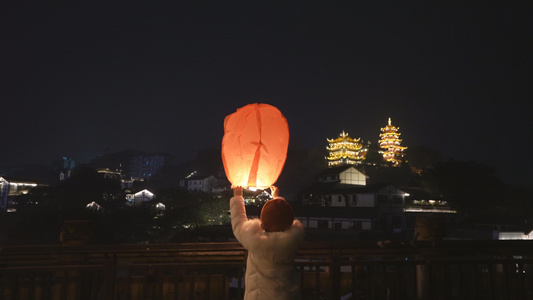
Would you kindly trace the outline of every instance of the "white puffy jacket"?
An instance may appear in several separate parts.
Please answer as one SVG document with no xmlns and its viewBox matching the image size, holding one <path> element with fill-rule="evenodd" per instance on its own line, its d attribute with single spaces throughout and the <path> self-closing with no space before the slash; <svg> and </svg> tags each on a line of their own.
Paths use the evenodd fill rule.
<svg viewBox="0 0 533 300">
<path fill-rule="evenodd" d="M 288 230 L 281 232 L 267 232 L 262 228 L 260 219 L 248 219 L 246 215 L 244 199 L 240 196 L 230 198 L 230 209 L 233 232 L 238 241 L 248 250 L 248 255 L 245 279 L 245 300 L 273 299 L 277 300 L 294 299 L 300 299 L 299 283 L 294 264 L 295 255 L 304 237 L 304 227 L 296 218 Z"/>
</svg>

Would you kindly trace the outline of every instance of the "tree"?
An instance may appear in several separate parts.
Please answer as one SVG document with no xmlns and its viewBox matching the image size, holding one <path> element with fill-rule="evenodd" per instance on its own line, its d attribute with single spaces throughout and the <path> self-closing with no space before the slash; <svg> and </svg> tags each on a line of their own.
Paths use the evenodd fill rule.
<svg viewBox="0 0 533 300">
<path fill-rule="evenodd" d="M 508 195 L 508 188 L 506 184 L 495 175 L 495 169 L 489 166 L 472 162 L 467 162 L 452 160 L 440 163 L 429 169 L 423 175 L 423 182 L 425 189 L 434 194 L 441 194 L 450 204 L 450 205 L 459 211 L 469 213 L 486 211 L 497 206 L 505 205 Z"/>
<path fill-rule="evenodd" d="M 440 162 L 442 162 L 442 156 L 437 150 L 423 146 L 411 146 L 406 150 L 406 154 L 405 158 L 409 165 L 416 169 L 421 171 L 425 170 L 434 166 Z"/>
<path fill-rule="evenodd" d="M 305 150 L 302 145 L 298 144 L 294 145 L 290 144 L 289 147 L 286 160 L 285 165 L 275 185 L 280 189 L 281 196 L 290 197 L 290 195 L 295 195 L 302 189 L 308 186 L 314 182 L 316 174 L 327 168 L 327 163 L 325 158 L 328 152 L 324 149 Z"/>
<path fill-rule="evenodd" d="M 395 167 L 371 166 L 364 165 L 360 167 L 364 174 L 370 177 L 367 181 L 367 184 L 383 183 L 395 185 L 399 187 L 408 187 L 419 186 L 420 176 L 412 171 L 411 167 L 406 163 L 402 163 L 399 167 Z"/>
<path fill-rule="evenodd" d="M 384 164 L 383 156 L 379 153 L 380 149 L 379 144 L 375 143 L 368 143 L 368 149 L 365 158 L 364 163 L 368 165 L 376 166 L 380 166 Z"/>
<path fill-rule="evenodd" d="M 95 170 L 86 166 L 82 166 L 73 170 L 71 177 L 66 180 L 55 187 L 53 192 L 55 196 L 54 199 L 58 209 L 75 212 L 84 209 L 88 203 L 94 201 L 102 203 L 110 195 L 119 194 L 121 191 L 120 181 L 112 179 L 107 179 L 102 176 Z"/>
</svg>

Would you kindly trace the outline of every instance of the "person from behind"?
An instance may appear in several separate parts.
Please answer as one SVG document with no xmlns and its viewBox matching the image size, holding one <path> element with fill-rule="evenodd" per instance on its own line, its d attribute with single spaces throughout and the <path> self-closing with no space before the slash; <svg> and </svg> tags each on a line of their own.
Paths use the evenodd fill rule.
<svg viewBox="0 0 533 300">
<path fill-rule="evenodd" d="M 248 254 L 245 277 L 245 300 L 274 299 L 278 300 L 291 299 L 300 299 L 300 292 L 298 278 L 295 267 L 295 257 L 304 237 L 304 229 L 302 223 L 295 219 L 292 207 L 283 197 L 279 197 L 279 190 L 273 185 L 271 188 L 273 199 L 266 202 L 262 209 L 260 219 L 247 219 L 242 187 L 233 187 L 234 195 L 230 200 L 230 210 L 233 233 L 237 239 L 247 250 Z"/>
</svg>

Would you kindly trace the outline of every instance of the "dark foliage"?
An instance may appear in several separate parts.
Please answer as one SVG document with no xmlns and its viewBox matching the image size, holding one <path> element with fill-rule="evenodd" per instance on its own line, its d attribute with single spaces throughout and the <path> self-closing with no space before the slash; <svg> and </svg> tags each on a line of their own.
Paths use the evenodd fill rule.
<svg viewBox="0 0 533 300">
<path fill-rule="evenodd" d="M 507 200 L 510 194 L 508 186 L 500 179 L 495 174 L 495 169 L 489 166 L 472 162 L 467 162 L 452 160 L 438 164 L 433 168 L 429 169 L 424 173 L 423 180 L 424 187 L 433 194 L 440 194 L 446 200 L 456 209 L 461 212 L 470 213 L 484 211 L 499 206 L 504 206 L 508 204 Z"/>
<path fill-rule="evenodd" d="M 125 195 L 118 181 L 104 178 L 88 165 L 75 168 L 70 178 L 56 185 L 34 188 L 28 194 L 18 197 L 18 210 L 16 214 L 1 214 L 0 219 L 0 244 L 25 244 L 58 243 L 61 230 L 66 220 L 86 220 L 90 222 L 93 232 L 91 242 L 100 244 L 125 243 L 190 242 L 209 239 L 207 235 L 218 234 L 219 239 L 231 239 L 231 229 L 229 225 L 228 200 L 232 195 L 231 191 L 221 195 L 216 195 L 196 192 L 192 193 L 179 187 L 179 182 L 187 174 L 194 171 L 207 175 L 224 176 L 219 149 L 210 149 L 200 152 L 193 161 L 166 167 L 149 180 L 137 184 L 133 189 L 138 190 L 147 188 L 156 194 L 156 198 L 142 206 L 132 207 L 125 205 Z M 510 187 L 497 177 L 493 168 L 478 163 L 453 160 L 442 162 L 432 150 L 415 148 L 408 156 L 408 161 L 396 168 L 385 166 L 381 164 L 362 166 L 361 170 L 370 177 L 368 183 L 389 183 L 401 187 L 419 187 L 433 197 L 449 201 L 452 207 L 473 220 L 487 218 L 509 219 L 518 216 L 524 216 L 524 221 L 533 211 L 532 190 L 521 187 Z M 326 168 L 325 150 L 306 150 L 295 143 L 289 149 L 284 169 L 276 184 L 284 197 L 295 193 L 317 180 L 315 175 Z M 94 200 L 101 209 L 91 211 L 85 207 Z M 156 203 L 162 203 L 165 207 L 164 213 L 155 209 Z M 414 168 L 423 172 L 413 172 Z"/>
<path fill-rule="evenodd" d="M 405 161 L 412 167 L 418 170 L 423 171 L 433 167 L 437 164 L 442 162 L 442 156 L 437 150 L 423 146 L 412 146 L 405 150 Z"/>
</svg>

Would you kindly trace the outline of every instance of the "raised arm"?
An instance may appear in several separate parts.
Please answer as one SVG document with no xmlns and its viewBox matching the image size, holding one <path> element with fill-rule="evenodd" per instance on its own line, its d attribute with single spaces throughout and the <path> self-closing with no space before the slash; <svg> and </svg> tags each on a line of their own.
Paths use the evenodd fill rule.
<svg viewBox="0 0 533 300">
<path fill-rule="evenodd" d="M 245 207 L 243 195 L 243 187 L 233 187 L 234 196 L 230 200 L 230 209 L 232 228 L 235 236 L 239 241 L 241 236 L 240 232 L 242 225 L 248 220 Z"/>
</svg>

